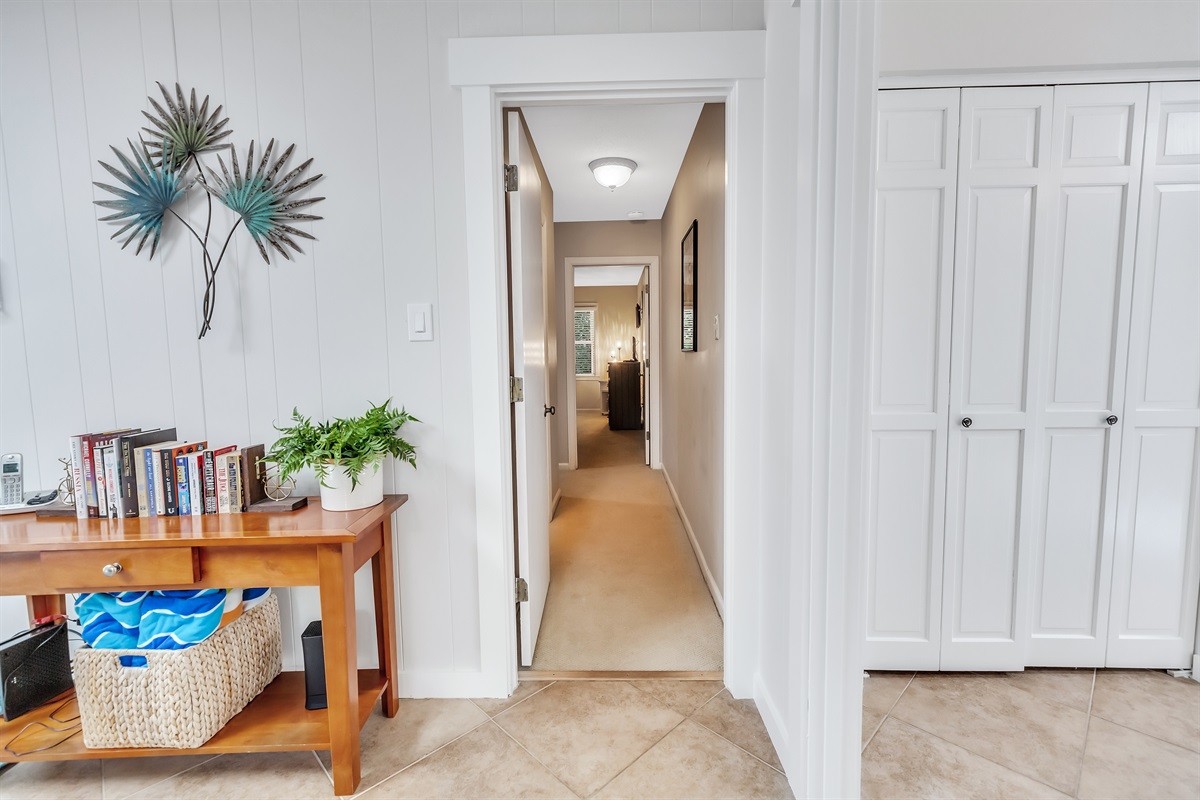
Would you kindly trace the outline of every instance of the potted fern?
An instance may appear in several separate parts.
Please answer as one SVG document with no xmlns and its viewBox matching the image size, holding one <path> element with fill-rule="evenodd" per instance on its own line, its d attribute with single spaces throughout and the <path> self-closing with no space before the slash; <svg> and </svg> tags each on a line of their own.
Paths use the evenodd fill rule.
<svg viewBox="0 0 1200 800">
<path fill-rule="evenodd" d="M 263 460 L 277 464 L 281 482 L 305 469 L 311 467 L 319 479 L 322 507 L 327 510 L 344 511 L 361 509 L 380 503 L 383 498 L 382 461 L 387 454 L 416 467 L 415 447 L 399 436 L 399 429 L 407 422 L 420 422 L 404 410 L 392 408 L 390 399 L 379 405 L 373 405 L 360 416 L 315 423 L 294 408 L 291 425 L 276 428 L 282 435 Z"/>
</svg>

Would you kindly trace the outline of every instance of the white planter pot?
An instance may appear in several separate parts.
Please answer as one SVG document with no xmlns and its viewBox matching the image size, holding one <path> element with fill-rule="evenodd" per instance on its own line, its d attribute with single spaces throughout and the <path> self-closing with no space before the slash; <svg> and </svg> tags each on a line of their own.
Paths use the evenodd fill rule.
<svg viewBox="0 0 1200 800">
<path fill-rule="evenodd" d="M 320 487 L 321 503 L 323 509 L 333 511 L 348 511 L 362 509 L 381 503 L 383 498 L 383 472 L 381 462 L 376 462 L 365 467 L 359 477 L 357 487 L 353 488 L 350 476 L 344 466 L 331 464 L 324 482 Z"/>
</svg>

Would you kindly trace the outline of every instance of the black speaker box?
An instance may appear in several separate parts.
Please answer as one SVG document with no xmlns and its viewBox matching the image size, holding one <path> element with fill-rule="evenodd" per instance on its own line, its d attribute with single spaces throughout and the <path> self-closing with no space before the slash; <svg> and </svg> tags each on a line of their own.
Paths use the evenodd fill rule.
<svg viewBox="0 0 1200 800">
<path fill-rule="evenodd" d="M 322 625 L 320 619 L 310 623 L 302 634 L 302 645 L 305 675 L 306 695 L 305 709 L 310 710 L 327 708 L 327 693 L 323 646 Z"/>
<path fill-rule="evenodd" d="M 41 705 L 73 687 L 68 641 L 68 631 L 65 622 L 43 626 L 18 634 L 0 645 L 0 710 L 6 720 L 12 720 Z"/>
</svg>

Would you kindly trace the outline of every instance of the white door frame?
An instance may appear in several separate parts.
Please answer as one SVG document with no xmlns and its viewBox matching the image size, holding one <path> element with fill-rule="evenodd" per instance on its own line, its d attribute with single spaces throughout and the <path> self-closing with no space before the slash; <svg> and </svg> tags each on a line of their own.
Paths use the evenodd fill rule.
<svg viewBox="0 0 1200 800">
<path fill-rule="evenodd" d="M 658 378 L 661 361 L 658 298 L 661 293 L 659 289 L 659 256 L 613 256 L 609 257 L 565 257 L 563 275 L 565 290 L 565 303 L 560 311 L 569 322 L 573 317 L 575 298 L 574 274 L 576 266 L 612 266 L 616 265 L 645 266 L 650 269 L 649 284 L 652 288 L 652 302 L 657 306 L 650 318 L 651 332 L 650 353 L 642 355 L 649 358 L 650 366 L 645 368 L 647 373 L 654 369 L 655 379 L 648 383 L 650 390 L 645 402 L 645 423 L 651 434 L 651 468 L 662 469 L 661 440 L 661 389 Z M 567 375 L 566 388 L 566 410 L 568 454 L 568 467 L 573 470 L 578 468 L 578 431 L 576 422 L 577 406 L 577 389 L 574 370 L 566 370 L 567 361 L 560 359 L 559 366 Z M 572 329 L 568 321 L 567 329 Z"/>
<path fill-rule="evenodd" d="M 501 108 L 556 103 L 676 101 L 718 101 L 726 103 L 726 380 L 724 390 L 724 530 L 738 534 L 725 536 L 725 683 L 736 697 L 751 697 L 758 663 L 758 496 L 760 464 L 755 444 L 759 438 L 758 401 L 760 334 L 757 322 L 762 246 L 764 91 L 766 33 L 762 31 L 669 34 L 622 34 L 454 39 L 449 41 L 449 83 L 462 89 L 467 263 L 469 292 L 480 634 L 480 690 L 489 696 L 508 696 L 517 686 L 516 628 L 512 611 L 514 563 L 512 456 L 507 390 L 509 367 L 502 191 Z"/>
</svg>

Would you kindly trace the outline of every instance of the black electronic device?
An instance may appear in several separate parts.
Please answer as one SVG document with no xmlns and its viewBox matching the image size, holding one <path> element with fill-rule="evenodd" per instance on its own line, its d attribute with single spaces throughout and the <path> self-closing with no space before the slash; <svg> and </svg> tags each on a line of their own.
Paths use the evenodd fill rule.
<svg viewBox="0 0 1200 800">
<path fill-rule="evenodd" d="M 322 629 L 322 624 L 319 619 L 310 623 L 301 635 L 305 675 L 306 696 L 305 709 L 312 710 L 328 708 Z"/>
<path fill-rule="evenodd" d="M 68 640 L 68 630 L 65 621 L 40 626 L 21 633 L 0 644 L 0 711 L 6 720 L 12 720 L 41 705 L 73 687 Z"/>
</svg>

